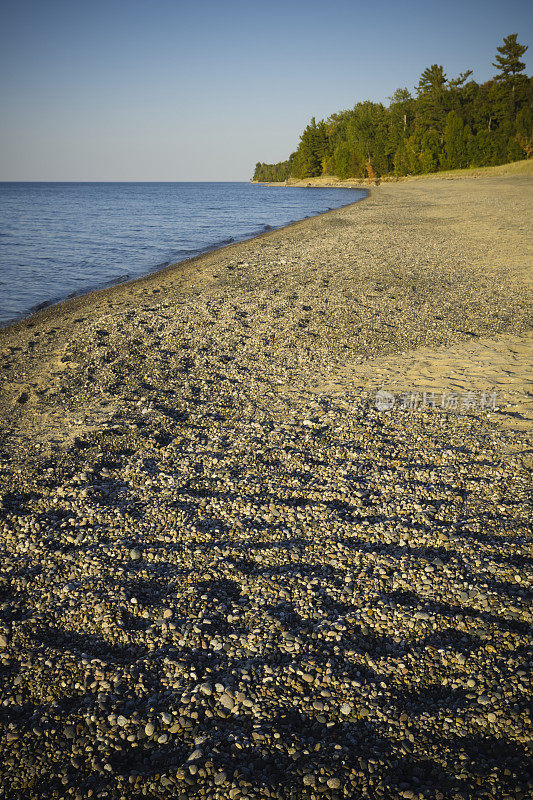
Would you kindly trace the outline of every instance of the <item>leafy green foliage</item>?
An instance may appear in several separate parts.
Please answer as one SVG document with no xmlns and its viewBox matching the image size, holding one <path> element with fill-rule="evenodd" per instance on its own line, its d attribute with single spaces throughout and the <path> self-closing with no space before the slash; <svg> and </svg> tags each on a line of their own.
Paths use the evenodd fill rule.
<svg viewBox="0 0 533 800">
<path fill-rule="evenodd" d="M 285 181 L 288 177 L 303 178 L 332 174 L 342 179 L 430 173 L 437 170 L 496 165 L 533 156 L 533 80 L 524 74 L 525 64 L 519 60 L 528 48 L 518 43 L 516 33 L 505 37 L 493 64 L 500 72 L 492 79 L 481 85 L 471 79 L 472 71 L 468 70 L 449 80 L 441 65 L 433 64 L 422 72 L 414 97 L 406 87 L 396 90 L 387 106 L 369 101 L 357 103 L 352 109 L 335 113 L 325 120 L 317 122 L 314 117 L 302 133 L 296 152 L 286 161 L 271 165 L 257 163 L 253 180 Z"/>
<path fill-rule="evenodd" d="M 289 160 L 274 164 L 270 164 L 258 162 L 256 165 L 253 180 L 263 182 L 281 182 L 286 180 L 290 175 Z"/>
</svg>

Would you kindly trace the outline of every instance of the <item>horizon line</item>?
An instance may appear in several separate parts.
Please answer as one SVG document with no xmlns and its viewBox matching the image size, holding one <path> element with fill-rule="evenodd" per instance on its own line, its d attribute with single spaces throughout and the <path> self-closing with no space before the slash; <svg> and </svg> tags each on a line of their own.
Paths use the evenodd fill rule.
<svg viewBox="0 0 533 800">
<path fill-rule="evenodd" d="M 252 178 L 237 180 L 224 180 L 220 179 L 216 180 L 143 180 L 138 179 L 118 180 L 109 179 L 103 180 L 64 180 L 56 179 L 52 180 L 36 179 L 0 179 L 0 183 L 170 183 L 244 183 L 253 182 Z"/>
</svg>

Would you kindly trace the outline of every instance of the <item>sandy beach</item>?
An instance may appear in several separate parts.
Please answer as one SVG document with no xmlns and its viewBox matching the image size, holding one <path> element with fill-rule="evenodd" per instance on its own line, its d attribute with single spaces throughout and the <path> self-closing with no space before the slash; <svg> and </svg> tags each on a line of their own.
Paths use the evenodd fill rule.
<svg viewBox="0 0 533 800">
<path fill-rule="evenodd" d="M 525 800 L 532 792 L 530 691 L 531 555 L 528 528 L 533 445 L 531 204 L 533 163 L 372 186 L 363 201 L 42 311 L 0 332 L 0 497 L 2 508 L 0 579 L 0 751 L 3 798 L 182 798 L 450 800 Z"/>
</svg>

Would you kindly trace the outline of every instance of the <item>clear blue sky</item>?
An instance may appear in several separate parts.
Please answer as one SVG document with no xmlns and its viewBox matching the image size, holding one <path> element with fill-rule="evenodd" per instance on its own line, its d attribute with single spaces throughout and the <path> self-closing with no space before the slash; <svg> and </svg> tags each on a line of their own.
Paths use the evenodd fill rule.
<svg viewBox="0 0 533 800">
<path fill-rule="evenodd" d="M 491 64 L 504 35 L 517 32 L 520 42 L 531 45 L 526 57 L 529 75 L 533 64 L 533 16 L 530 2 L 511 0 L 387 1 L 246 0 L 104 0 L 0 0 L 0 180 L 248 180 L 256 161 L 280 161 L 296 148 L 298 136 L 313 115 L 319 119 L 364 99 L 384 101 L 400 86 L 414 87 L 425 66 L 439 62 L 451 77 L 470 67 L 479 83 L 495 74 Z"/>
</svg>

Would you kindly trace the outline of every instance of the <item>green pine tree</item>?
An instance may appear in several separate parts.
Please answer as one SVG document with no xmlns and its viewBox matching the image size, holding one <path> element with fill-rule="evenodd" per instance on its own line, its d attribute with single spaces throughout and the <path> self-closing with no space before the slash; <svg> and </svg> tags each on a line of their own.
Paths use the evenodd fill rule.
<svg viewBox="0 0 533 800">
<path fill-rule="evenodd" d="M 417 87 L 418 98 L 417 103 L 417 122 L 423 128 L 433 128 L 442 133 L 447 110 L 445 103 L 445 90 L 447 82 L 447 77 L 442 66 L 435 64 L 423 71 Z"/>
<path fill-rule="evenodd" d="M 494 77 L 498 80 L 515 85 L 518 77 L 525 68 L 525 63 L 520 60 L 521 56 L 528 50 L 528 46 L 520 45 L 517 41 L 517 34 L 511 34 L 504 38 L 502 46 L 497 48 L 498 54 L 491 65 L 501 71 Z"/>
<path fill-rule="evenodd" d="M 422 94 L 426 92 L 437 92 L 442 91 L 447 81 L 447 77 L 442 66 L 435 64 L 425 69 L 420 78 L 417 88 L 418 94 Z"/>
<path fill-rule="evenodd" d="M 468 140 L 467 133 L 464 128 L 464 124 L 460 116 L 455 111 L 451 111 L 447 116 L 444 134 L 444 159 L 443 164 L 446 169 L 455 169 L 467 166 L 468 159 L 467 144 Z"/>
</svg>

